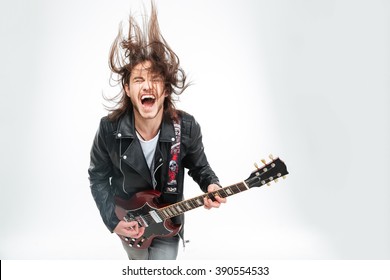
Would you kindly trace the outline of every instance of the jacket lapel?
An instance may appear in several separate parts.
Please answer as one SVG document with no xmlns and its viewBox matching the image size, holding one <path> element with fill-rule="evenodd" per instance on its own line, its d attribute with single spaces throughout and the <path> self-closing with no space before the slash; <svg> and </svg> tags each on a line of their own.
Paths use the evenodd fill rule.
<svg viewBox="0 0 390 280">
<path fill-rule="evenodd" d="M 164 117 L 161 128 L 160 137 L 159 141 L 162 142 L 171 142 L 171 143 L 175 141 L 175 134 L 174 127 L 172 121 L 168 120 L 167 121 Z"/>
<path fill-rule="evenodd" d="M 151 174 L 142 151 L 142 149 L 138 139 L 135 135 L 133 112 L 129 111 L 120 121 L 118 125 L 118 129 L 116 133 L 116 138 L 120 140 L 120 155 L 121 159 L 139 174 L 148 182 L 152 185 L 152 181 Z"/>
<path fill-rule="evenodd" d="M 121 141 L 120 148 L 120 153 L 121 159 L 139 174 L 148 182 L 153 186 L 151 175 L 151 173 L 148 167 L 144 156 L 142 150 L 141 146 L 137 137 L 136 138 L 134 123 L 134 117 L 131 109 L 124 117 L 120 119 L 117 132 L 115 137 Z M 161 127 L 159 143 L 173 143 L 175 140 L 175 133 L 173 124 L 171 121 L 164 118 Z M 157 150 L 161 156 L 161 152 L 159 148 L 155 149 Z M 165 162 L 166 156 L 162 155 Z M 155 165 L 155 167 L 159 165 Z"/>
</svg>

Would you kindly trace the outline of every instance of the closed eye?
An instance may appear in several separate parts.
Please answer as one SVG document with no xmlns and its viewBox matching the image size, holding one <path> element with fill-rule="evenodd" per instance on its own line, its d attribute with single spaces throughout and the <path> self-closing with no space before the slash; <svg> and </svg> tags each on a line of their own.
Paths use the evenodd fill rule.
<svg viewBox="0 0 390 280">
<path fill-rule="evenodd" d="M 160 76 L 156 76 L 152 78 L 152 82 L 154 83 L 158 83 L 162 82 L 162 78 Z"/>
<path fill-rule="evenodd" d="M 144 81 L 145 80 L 141 77 L 135 77 L 134 79 L 133 77 L 133 82 L 136 83 L 140 83 Z"/>
</svg>

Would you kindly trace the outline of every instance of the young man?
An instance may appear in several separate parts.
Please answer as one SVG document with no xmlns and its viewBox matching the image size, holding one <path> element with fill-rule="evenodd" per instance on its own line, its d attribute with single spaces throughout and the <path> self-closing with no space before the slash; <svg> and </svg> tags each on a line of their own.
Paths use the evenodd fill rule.
<svg viewBox="0 0 390 280">
<path fill-rule="evenodd" d="M 211 192 L 220 188 L 217 177 L 209 165 L 203 147 L 200 126 L 191 115 L 175 109 L 171 95 L 182 93 L 187 86 L 185 73 L 180 67 L 178 58 L 163 38 L 159 29 L 156 10 L 152 3 L 151 15 L 146 29 L 142 29 L 131 16 L 129 23 L 129 31 L 124 39 L 120 31 L 111 48 L 110 57 L 110 67 L 114 75 L 117 75 L 122 87 L 116 107 L 111 110 L 110 114 L 102 119 L 92 146 L 89 173 L 91 191 L 104 222 L 109 230 L 124 238 L 137 239 L 141 238 L 145 232 L 145 227 L 137 220 L 119 218 L 116 212 L 116 203 L 118 197 L 126 201 L 142 191 L 153 190 L 160 192 L 159 203 L 170 204 L 182 201 L 183 194 L 184 168 L 188 169 L 188 173 L 199 185 L 204 192 Z M 179 240 L 183 229 L 175 236 L 154 238 L 149 247 L 141 249 L 132 247 L 122 239 L 123 245 L 130 259 L 176 259 Z M 205 198 L 203 202 L 205 208 L 219 207 L 227 199 L 216 196 L 214 201 Z M 173 224 L 183 224 L 184 220 L 183 214 L 172 218 Z"/>
</svg>

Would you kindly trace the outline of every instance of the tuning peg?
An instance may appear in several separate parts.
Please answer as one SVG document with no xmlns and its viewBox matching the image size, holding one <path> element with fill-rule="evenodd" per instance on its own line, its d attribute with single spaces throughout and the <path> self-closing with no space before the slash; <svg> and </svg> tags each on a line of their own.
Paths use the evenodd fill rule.
<svg viewBox="0 0 390 280">
<path fill-rule="evenodd" d="M 272 183 L 267 183 L 267 186 L 270 186 L 271 184 Z"/>
<path fill-rule="evenodd" d="M 274 160 L 274 158 L 272 154 L 270 154 L 269 157 L 271 160 Z"/>
<path fill-rule="evenodd" d="M 259 169 L 259 167 L 255 161 L 254 165 L 257 170 Z"/>
<path fill-rule="evenodd" d="M 261 161 L 265 166 L 266 164 L 266 160 L 265 159 L 261 159 Z"/>
<path fill-rule="evenodd" d="M 286 176 L 282 176 L 283 179 L 286 179 Z"/>
<path fill-rule="evenodd" d="M 278 179 L 274 179 L 274 182 L 277 183 L 278 181 Z"/>
</svg>

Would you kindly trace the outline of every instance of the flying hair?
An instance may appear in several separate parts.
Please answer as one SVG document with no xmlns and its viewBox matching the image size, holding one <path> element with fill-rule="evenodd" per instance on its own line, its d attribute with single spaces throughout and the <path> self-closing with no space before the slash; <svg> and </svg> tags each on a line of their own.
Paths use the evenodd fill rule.
<svg viewBox="0 0 390 280">
<path fill-rule="evenodd" d="M 160 75 L 164 81 L 164 88 L 167 95 L 164 102 L 164 116 L 173 119 L 177 119 L 177 111 L 171 95 L 180 95 L 189 85 L 186 81 L 187 77 L 184 71 L 180 66 L 180 62 L 178 57 L 168 44 L 162 35 L 159 27 L 156 7 L 152 1 L 150 17 L 143 17 L 142 28 L 131 14 L 129 17 L 127 34 L 123 34 L 123 26 L 120 25 L 119 31 L 111 47 L 109 57 L 109 66 L 111 70 L 111 80 L 121 84 L 121 90 L 114 98 L 104 98 L 114 103 L 114 107 L 106 107 L 110 112 L 108 117 L 112 120 L 116 120 L 126 113 L 132 106 L 130 99 L 126 94 L 125 90 L 125 86 L 129 81 L 132 69 L 138 64 L 147 61 L 151 63 L 151 72 Z"/>
</svg>

